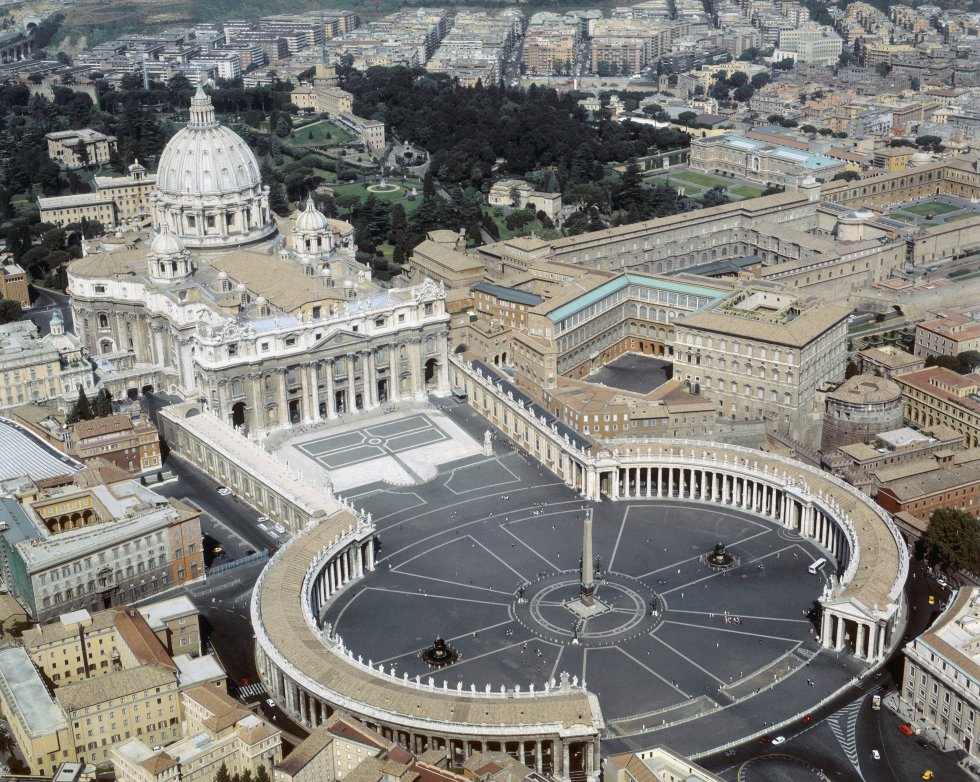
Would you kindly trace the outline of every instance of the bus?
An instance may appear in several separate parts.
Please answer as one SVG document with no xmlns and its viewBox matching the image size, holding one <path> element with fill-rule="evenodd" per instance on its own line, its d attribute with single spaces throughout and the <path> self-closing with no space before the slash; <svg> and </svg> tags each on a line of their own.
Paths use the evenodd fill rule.
<svg viewBox="0 0 980 782">
<path fill-rule="evenodd" d="M 820 558 L 811 563 L 808 569 L 810 574 L 817 574 L 826 563 L 826 558 Z"/>
</svg>

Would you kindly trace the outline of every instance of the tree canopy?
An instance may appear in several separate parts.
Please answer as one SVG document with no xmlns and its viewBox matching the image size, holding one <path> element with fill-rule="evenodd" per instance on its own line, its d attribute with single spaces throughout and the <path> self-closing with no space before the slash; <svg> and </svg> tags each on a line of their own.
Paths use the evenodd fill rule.
<svg viewBox="0 0 980 782">
<path fill-rule="evenodd" d="M 939 508 L 931 514 L 929 524 L 923 539 L 923 545 L 930 562 L 938 565 L 947 571 L 966 571 L 972 573 L 980 573 L 980 525 L 975 517 L 970 513 L 952 508 Z"/>
</svg>

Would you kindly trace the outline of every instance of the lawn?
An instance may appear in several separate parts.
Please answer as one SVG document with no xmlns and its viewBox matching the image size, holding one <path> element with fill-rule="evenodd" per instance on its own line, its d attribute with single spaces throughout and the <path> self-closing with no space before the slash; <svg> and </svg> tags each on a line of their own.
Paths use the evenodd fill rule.
<svg viewBox="0 0 980 782">
<path fill-rule="evenodd" d="M 499 232 L 499 239 L 504 240 L 512 238 L 520 233 L 511 230 L 506 226 L 505 217 L 497 217 L 491 209 L 484 208 L 483 212 L 491 217 L 496 224 Z M 536 219 L 523 228 L 519 235 L 529 235 L 533 231 L 536 235 L 540 235 L 543 229 L 539 221 Z"/>
<path fill-rule="evenodd" d="M 392 202 L 400 200 L 409 195 L 413 186 L 419 191 L 415 202 L 406 201 L 406 211 L 409 211 L 408 203 L 418 204 L 421 200 L 421 183 L 408 181 L 407 185 L 398 180 L 399 190 L 384 192 L 371 192 L 367 190 L 368 186 L 360 183 L 340 185 L 333 188 L 334 194 L 354 195 L 362 199 L 366 199 L 369 195 L 373 195 L 378 199 Z M 376 183 L 368 183 L 372 185 Z"/>
<path fill-rule="evenodd" d="M 926 202 L 910 206 L 902 206 L 900 210 L 919 216 L 924 216 L 931 214 L 936 216 L 958 211 L 963 208 L 938 201 L 928 201 Z"/>
<path fill-rule="evenodd" d="M 674 178 L 701 186 L 707 188 L 718 186 L 725 188 L 729 187 L 730 181 L 725 179 L 703 174 L 698 172 L 688 171 L 679 173 L 673 175 Z"/>
<path fill-rule="evenodd" d="M 349 143 L 353 137 L 345 131 L 330 122 L 324 121 L 319 121 L 295 130 L 288 135 L 287 139 L 288 143 L 298 146 L 310 146 L 341 145 Z"/>
<path fill-rule="evenodd" d="M 649 181 L 654 184 L 666 184 L 675 191 L 679 188 L 683 188 L 687 196 L 696 196 L 701 195 L 705 189 L 687 181 L 679 181 L 676 179 L 666 179 L 662 177 L 656 177 Z"/>
<path fill-rule="evenodd" d="M 753 187 L 748 185 L 737 185 L 729 188 L 728 192 L 733 195 L 746 199 L 755 198 L 761 196 L 762 192 L 762 189 Z"/>
<path fill-rule="evenodd" d="M 953 215 L 945 219 L 945 222 L 950 222 L 965 219 L 977 217 L 980 213 L 974 212 L 964 212 L 960 214 Z"/>
<path fill-rule="evenodd" d="M 894 212 L 886 215 L 887 218 L 895 220 L 906 223 L 911 223 L 915 222 L 915 218 L 908 215 L 903 214 L 899 212 Z"/>
</svg>

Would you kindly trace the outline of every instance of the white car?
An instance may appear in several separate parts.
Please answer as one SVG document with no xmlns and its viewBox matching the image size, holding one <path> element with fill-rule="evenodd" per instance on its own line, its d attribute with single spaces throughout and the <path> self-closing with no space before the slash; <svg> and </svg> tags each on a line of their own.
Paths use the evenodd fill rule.
<svg viewBox="0 0 980 782">
<path fill-rule="evenodd" d="M 277 524 L 273 524 L 272 527 L 278 535 L 282 535 L 286 533 L 286 529 L 281 525 Z"/>
<path fill-rule="evenodd" d="M 229 496 L 233 494 L 231 490 L 225 487 L 220 487 L 217 489 L 217 493 L 222 496 Z"/>
<path fill-rule="evenodd" d="M 784 743 L 787 739 L 783 736 L 777 736 L 771 741 L 772 745 L 778 745 Z"/>
<path fill-rule="evenodd" d="M 269 707 L 274 708 L 276 707 L 276 703 L 273 699 L 269 698 L 270 699 L 266 699 L 266 703 Z"/>
<path fill-rule="evenodd" d="M 267 516 L 260 516 L 257 520 L 260 526 L 265 523 L 267 523 L 271 521 L 271 519 Z"/>
<path fill-rule="evenodd" d="M 871 755 L 872 759 L 876 760 L 880 760 L 880 752 L 876 749 L 871 751 Z"/>
</svg>

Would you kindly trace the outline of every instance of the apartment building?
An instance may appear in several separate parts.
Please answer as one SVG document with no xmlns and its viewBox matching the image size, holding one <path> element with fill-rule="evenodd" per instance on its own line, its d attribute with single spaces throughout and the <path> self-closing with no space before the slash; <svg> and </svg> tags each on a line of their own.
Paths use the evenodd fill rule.
<svg viewBox="0 0 980 782">
<path fill-rule="evenodd" d="M 9 260 L 0 259 L 0 299 L 6 299 L 16 301 L 24 308 L 30 307 L 31 303 L 29 294 L 27 274 L 23 268 Z"/>
<path fill-rule="evenodd" d="M 603 763 L 603 777 L 610 782 L 671 782 L 683 780 L 685 782 L 722 782 L 722 778 L 710 772 L 663 745 L 651 749 L 609 756 Z"/>
<path fill-rule="evenodd" d="M 926 523 L 934 511 L 943 508 L 954 508 L 976 515 L 980 515 L 980 449 L 972 448 L 957 452 L 941 451 L 928 458 L 878 470 L 875 476 L 879 484 L 874 496 L 875 501 L 893 515 L 906 514 Z"/>
<path fill-rule="evenodd" d="M 38 622 L 80 609 L 99 610 L 203 578 L 204 572 L 199 510 L 176 500 L 168 500 L 129 478 L 129 474 L 108 463 L 100 461 L 64 478 L 35 482 L 25 478 L 0 501 L 0 514 L 7 527 L 0 532 L 0 565 L 6 585 Z"/>
<path fill-rule="evenodd" d="M 0 649 L 0 707 L 14 739 L 33 775 L 52 776 L 61 763 L 75 759 L 75 754 L 66 717 L 53 698 L 26 651 L 18 645 Z"/>
<path fill-rule="evenodd" d="M 183 595 L 152 603 L 140 605 L 139 609 L 147 623 L 159 639 L 168 653 L 173 656 L 182 655 L 198 656 L 204 653 L 198 609 L 188 597 Z"/>
<path fill-rule="evenodd" d="M 159 470 L 162 465 L 158 430 L 147 415 L 141 412 L 129 413 L 119 413 L 89 420 L 81 420 L 68 426 L 68 453 L 86 464 L 94 459 L 103 459 L 135 476 L 155 470 Z"/>
<path fill-rule="evenodd" d="M 267 772 L 282 758 L 281 731 L 244 707 L 229 695 L 207 687 L 195 687 L 180 693 L 179 698 L 186 721 L 185 736 L 162 749 L 147 736 L 130 738 L 112 748 L 110 755 L 119 782 L 213 782 L 223 766 L 230 776 L 248 774 L 254 779 L 262 768 Z"/>
<path fill-rule="evenodd" d="M 905 400 L 905 419 L 919 426 L 928 428 L 938 424 L 947 426 L 965 436 L 968 447 L 980 447 L 980 373 L 961 375 L 951 370 L 940 367 L 931 367 L 897 376 L 893 379 L 902 389 Z"/>
<path fill-rule="evenodd" d="M 980 638 L 980 588 L 963 588 L 956 592 L 943 612 L 928 630 L 904 647 L 905 662 L 900 694 L 901 702 L 911 710 L 917 723 L 934 728 L 976 760 L 980 759 L 980 722 L 977 718 L 980 707 L 980 673 L 976 651 Z"/>
<path fill-rule="evenodd" d="M 93 192 L 67 196 L 43 197 L 38 199 L 42 222 L 49 222 L 62 227 L 81 222 L 82 219 L 97 220 L 109 228 L 123 222 L 144 221 L 150 216 L 150 196 L 156 187 L 156 174 L 148 174 L 144 166 L 136 161 L 128 167 L 128 175 L 121 177 L 96 176 L 92 179 L 95 187 Z"/>
<path fill-rule="evenodd" d="M 354 719 L 336 716 L 320 725 L 280 763 L 274 768 L 274 782 L 331 782 L 344 779 L 367 758 L 375 757 L 381 752 L 395 745 L 370 731 Z"/>
<path fill-rule="evenodd" d="M 914 350 L 915 356 L 924 358 L 929 356 L 950 355 L 957 356 L 966 351 L 980 351 L 980 306 L 945 308 L 931 312 L 937 317 L 916 323 Z"/>
<path fill-rule="evenodd" d="M 49 158 L 64 170 L 78 169 L 90 166 L 98 166 L 108 163 L 111 155 L 117 150 L 117 138 L 85 127 L 85 129 L 58 131 L 46 134 Z"/>
<path fill-rule="evenodd" d="M 95 388 L 95 377 L 92 367 L 84 356 L 80 341 L 75 336 L 64 331 L 61 315 L 56 311 L 52 317 L 50 333 L 41 338 L 35 324 L 28 320 L 0 325 L 0 409 L 50 399 L 75 400 L 80 387 L 91 393 Z"/>
</svg>

